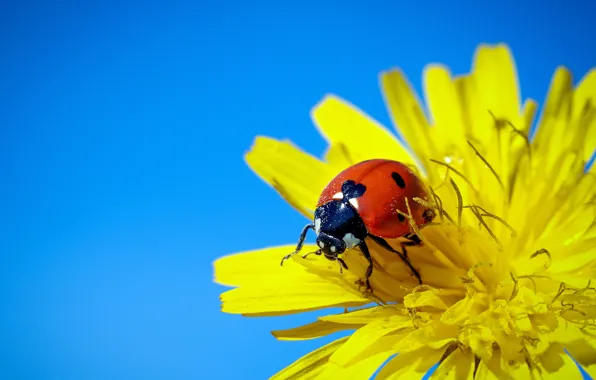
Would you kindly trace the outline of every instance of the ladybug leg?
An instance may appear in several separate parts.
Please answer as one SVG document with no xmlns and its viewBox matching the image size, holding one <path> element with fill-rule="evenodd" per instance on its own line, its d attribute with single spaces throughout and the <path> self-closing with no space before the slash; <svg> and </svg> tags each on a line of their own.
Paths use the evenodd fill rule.
<svg viewBox="0 0 596 380">
<path fill-rule="evenodd" d="M 408 241 L 400 243 L 402 249 L 402 253 L 392 248 L 386 240 L 377 236 L 369 235 L 369 237 L 383 248 L 393 253 L 396 253 L 409 268 L 414 275 L 417 279 L 420 285 L 422 283 L 420 275 L 416 269 L 412 265 L 407 255 L 407 251 L 406 247 L 411 246 L 416 246 L 421 244 L 420 239 L 415 235 L 407 236 Z"/>
<path fill-rule="evenodd" d="M 284 266 L 283 265 L 284 261 L 288 259 L 294 255 L 300 252 L 303 246 L 307 233 L 310 229 L 314 230 L 315 228 L 314 224 L 307 224 L 303 229 L 300 235 L 299 240 L 295 249 L 293 252 L 283 257 L 280 265 Z"/>
<path fill-rule="evenodd" d="M 417 246 L 422 244 L 422 242 L 418 236 L 419 235 L 413 234 L 409 234 L 405 236 L 405 240 L 406 238 L 408 240 L 405 242 L 400 243 L 400 244 L 402 248 L 404 257 L 408 260 L 409 260 L 407 253 L 407 251 L 405 247 L 413 246 Z"/>
<path fill-rule="evenodd" d="M 422 243 L 422 242 L 418 235 L 414 234 L 409 234 L 404 237 L 407 239 L 412 243 L 416 243 L 414 244 L 410 244 L 410 246 L 421 245 Z"/>
<path fill-rule="evenodd" d="M 363 255 L 367 260 L 369 264 L 369 265 L 366 271 L 365 278 L 366 288 L 367 292 L 372 292 L 372 289 L 370 283 L 370 278 L 372 274 L 373 270 L 373 263 L 368 247 L 365 242 L 366 241 L 363 241 L 358 245 Z"/>
<path fill-rule="evenodd" d="M 347 270 L 348 268 L 344 260 L 343 259 L 338 257 L 337 260 L 339 262 L 340 266 L 340 273 L 343 273 L 343 269 L 345 269 Z"/>
<path fill-rule="evenodd" d="M 402 250 L 403 254 L 403 258 L 410 269 L 417 279 L 420 286 L 422 283 L 421 277 L 417 270 L 413 267 L 408 257 L 406 247 L 411 247 L 420 245 L 420 243 L 412 242 L 414 241 L 407 241 L 409 242 L 404 242 L 400 243 Z"/>
</svg>

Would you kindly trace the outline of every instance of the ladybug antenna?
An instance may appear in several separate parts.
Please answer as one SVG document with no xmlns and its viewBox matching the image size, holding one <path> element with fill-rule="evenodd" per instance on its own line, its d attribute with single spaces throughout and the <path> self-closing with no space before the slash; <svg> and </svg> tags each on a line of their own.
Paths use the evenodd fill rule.
<svg viewBox="0 0 596 380">
<path fill-rule="evenodd" d="M 307 253 L 301 257 L 304 259 L 308 257 L 306 256 L 312 255 L 310 254 L 321 255 L 323 250 L 319 249 L 318 250 Z"/>
<path fill-rule="evenodd" d="M 344 198 L 347 199 L 360 198 L 366 191 L 366 186 L 362 184 L 357 184 L 352 180 L 347 180 L 342 184 L 341 191 Z"/>
</svg>

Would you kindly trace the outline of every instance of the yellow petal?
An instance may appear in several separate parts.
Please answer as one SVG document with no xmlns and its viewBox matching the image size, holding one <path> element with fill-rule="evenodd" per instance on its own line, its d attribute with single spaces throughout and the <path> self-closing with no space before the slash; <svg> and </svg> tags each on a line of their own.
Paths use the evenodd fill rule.
<svg viewBox="0 0 596 380">
<path fill-rule="evenodd" d="M 553 274 L 552 279 L 560 283 L 564 283 L 572 287 L 581 288 L 585 287 L 588 282 L 593 280 L 596 276 L 596 272 L 592 266 L 587 268 L 583 268 L 582 271 L 583 272 L 581 276 L 571 273 Z M 562 306 L 560 298 L 556 303 L 557 305 Z"/>
<path fill-rule="evenodd" d="M 294 379 L 311 379 L 318 375 L 329 358 L 348 338 L 344 337 L 326 345 L 304 356 L 270 378 L 271 380 Z"/>
<path fill-rule="evenodd" d="M 553 226 L 552 233 L 559 236 L 565 236 L 569 238 L 581 237 L 593 221 L 595 215 L 594 208 L 589 205 L 594 194 L 594 190 L 596 187 L 596 176 L 587 174 L 583 174 L 573 189 L 566 194 L 567 197 L 559 209 L 558 213 L 554 215 L 551 224 Z M 559 244 L 564 244 L 562 240 Z"/>
<path fill-rule="evenodd" d="M 433 131 L 433 135 L 437 137 L 435 141 L 442 146 L 441 152 L 450 153 L 458 148 L 458 153 L 463 151 L 466 135 L 464 121 L 461 112 L 457 89 L 455 84 L 448 69 L 442 66 L 434 65 L 429 65 L 424 72 L 424 80 L 426 100 L 432 116 Z M 441 159 L 443 157 L 432 157 Z"/>
<path fill-rule="evenodd" d="M 399 354 L 388 362 L 379 372 L 374 380 L 420 379 L 430 368 L 438 362 L 444 350 L 434 350 L 427 348 L 423 348 L 418 350 L 404 354 Z"/>
<path fill-rule="evenodd" d="M 497 358 L 489 360 L 491 361 L 488 367 L 484 362 L 480 361 L 474 380 L 501 380 L 505 379 L 526 380 L 537 380 L 541 378 L 535 375 L 529 368 L 527 365 L 523 364 L 516 368 L 509 368 L 507 372 L 503 371 L 498 362 L 499 359 L 497 354 Z"/>
<path fill-rule="evenodd" d="M 525 122 L 521 116 L 521 104 L 515 63 L 508 46 L 500 44 L 495 46 L 481 45 L 477 48 L 474 60 L 472 75 L 475 79 L 476 93 L 477 97 L 475 101 L 481 105 L 479 112 L 485 115 L 474 119 L 475 125 L 474 135 L 481 140 L 479 150 L 499 175 L 506 188 L 508 187 L 508 175 L 511 164 L 512 149 L 517 148 L 524 143 L 515 139 L 516 145 L 501 143 L 501 139 L 507 142 L 512 134 L 510 128 L 506 123 L 511 123 L 515 128 L 524 132 Z M 482 166 L 477 166 L 477 170 L 482 170 Z"/>
<path fill-rule="evenodd" d="M 458 336 L 460 333 L 460 326 L 449 325 L 442 323 L 439 321 L 433 321 L 425 325 L 425 327 L 420 328 L 414 332 L 418 335 L 418 339 L 423 342 L 429 347 L 433 349 L 441 349 L 456 341 Z M 414 333 L 409 334 L 414 336 Z"/>
<path fill-rule="evenodd" d="M 584 339 L 570 342 L 564 345 L 571 356 L 584 367 L 596 365 L 596 340 L 592 339 L 591 341 Z"/>
<path fill-rule="evenodd" d="M 313 108 L 311 115 L 314 122 L 324 137 L 332 144 L 341 144 L 350 148 L 350 152 L 356 162 L 376 158 L 383 158 L 396 160 L 409 164 L 413 163 L 411 156 L 395 136 L 378 123 L 348 102 L 333 95 L 327 95 L 322 101 Z"/>
<path fill-rule="evenodd" d="M 517 72 L 514 60 L 508 46 L 502 44 L 493 46 L 485 45 L 480 45 L 476 51 L 473 67 L 473 74 L 477 79 L 476 83 L 477 85 L 478 94 L 487 108 L 494 114 L 497 119 L 504 119 L 516 124 L 520 115 L 520 107 L 521 103 L 520 98 L 518 84 Z"/>
<path fill-rule="evenodd" d="M 460 108 L 460 112 L 462 116 L 462 123 L 465 129 L 467 139 L 481 146 L 486 145 L 494 134 L 493 125 L 494 121 L 487 109 L 487 106 L 482 102 L 477 84 L 478 78 L 473 75 L 468 75 L 459 77 L 455 79 L 455 85 L 458 95 Z M 476 183 L 476 178 L 477 174 L 473 171 L 468 171 L 467 176 L 471 176 L 470 180 Z"/>
<path fill-rule="evenodd" d="M 553 273 L 571 272 L 577 271 L 593 262 L 596 262 L 596 246 L 593 246 L 592 248 L 586 251 L 579 253 L 573 255 L 561 260 L 557 260 L 557 264 L 552 270 Z"/>
<path fill-rule="evenodd" d="M 471 348 L 475 355 L 485 361 L 489 360 L 493 353 L 493 349 L 492 345 L 495 340 L 490 329 L 487 327 L 482 326 L 478 326 L 474 328 L 470 328 L 461 335 L 466 337 L 468 346 Z M 459 340 L 465 341 L 462 336 Z"/>
<path fill-rule="evenodd" d="M 376 320 L 381 319 L 390 318 L 388 317 L 396 318 L 396 315 L 399 311 L 396 306 L 387 305 L 387 306 L 372 307 L 359 310 L 351 311 L 347 313 L 330 315 L 319 317 L 319 320 L 341 324 L 367 324 Z M 403 316 L 404 320 L 410 319 L 409 317 Z"/>
<path fill-rule="evenodd" d="M 596 378 L 596 365 L 592 365 L 588 367 L 583 367 L 584 371 L 588 373 L 592 378 Z"/>
<path fill-rule="evenodd" d="M 344 330 L 355 329 L 362 325 L 356 324 L 340 324 L 331 322 L 321 321 L 320 320 L 312 323 L 294 328 L 283 330 L 276 330 L 271 332 L 273 336 L 280 340 L 303 340 L 316 338 L 324 336 Z"/>
<path fill-rule="evenodd" d="M 308 218 L 312 216 L 315 207 L 322 190 L 337 173 L 331 166 L 302 151 L 289 142 L 281 141 L 266 137 L 257 137 L 250 151 L 246 153 L 245 158 L 246 162 L 257 175 L 277 190 L 286 201 Z"/>
<path fill-rule="evenodd" d="M 387 360 L 387 358 L 395 353 L 392 351 L 384 351 L 370 356 L 360 360 L 349 366 L 345 367 L 330 362 L 317 378 L 318 380 L 355 379 L 369 379 L 374 372 Z"/>
<path fill-rule="evenodd" d="M 569 356 L 563 352 L 561 355 L 557 356 L 554 354 L 548 356 L 548 359 L 542 362 L 542 365 L 547 364 L 546 371 L 542 371 L 542 379 L 546 380 L 575 379 L 581 379 L 581 374 L 577 366 Z"/>
<path fill-rule="evenodd" d="M 436 147 L 433 142 L 429 126 L 420 101 L 417 97 L 412 88 L 400 70 L 395 69 L 381 73 L 380 80 L 382 90 L 387 108 L 395 126 L 403 136 L 417 158 L 428 171 L 427 160 L 436 154 Z"/>
<path fill-rule="evenodd" d="M 557 317 L 558 321 L 558 325 L 556 329 L 548 336 L 551 341 L 560 343 L 564 344 L 564 345 L 575 341 L 584 339 L 584 334 L 581 329 L 574 324 L 570 323 L 561 316 Z"/>
<path fill-rule="evenodd" d="M 324 155 L 325 161 L 337 169 L 337 173 L 338 173 L 351 166 L 359 162 L 357 160 L 354 156 L 354 153 L 350 151 L 350 148 L 344 144 L 331 144 L 328 148 Z"/>
<path fill-rule="evenodd" d="M 393 349 L 401 354 L 403 354 L 420 349 L 428 344 L 430 340 L 435 340 L 427 338 L 431 329 L 425 328 L 424 329 L 420 328 L 404 334 L 401 334 L 397 342 L 393 345 Z"/>
<path fill-rule="evenodd" d="M 445 379 L 466 380 L 471 377 L 473 369 L 474 360 L 471 352 L 464 353 L 463 351 L 456 350 L 441 363 L 431 378 L 432 379 Z"/>
<path fill-rule="evenodd" d="M 510 373 L 513 379 L 526 379 L 537 380 L 539 379 L 538 375 L 535 374 L 535 371 L 530 370 L 530 369 L 527 365 L 523 364 L 518 367 L 513 369 L 510 369 Z"/>
<path fill-rule="evenodd" d="M 470 313 L 474 307 L 474 296 L 467 295 L 467 296 L 456 303 L 444 312 L 441 317 L 441 321 L 447 324 L 455 325 L 463 321 L 468 318 Z"/>
<path fill-rule="evenodd" d="M 589 72 L 585 74 L 576 87 L 574 94 L 573 115 L 574 118 L 578 118 L 579 116 L 584 110 L 586 103 L 592 102 L 593 106 L 596 101 L 596 68 L 592 68 Z"/>
<path fill-rule="evenodd" d="M 291 245 L 232 255 L 218 259 L 215 263 L 215 280 L 220 283 L 240 286 L 239 288 L 230 290 L 221 295 L 222 311 L 234 314 L 265 315 L 279 315 L 336 306 L 359 306 L 371 302 L 353 285 L 354 275 L 346 271 L 342 275 L 331 261 L 323 260 L 305 260 L 301 258 L 286 260 L 283 266 L 279 265 L 284 254 L 294 249 Z M 317 248 L 310 245 L 304 247 L 305 253 Z"/>
<path fill-rule="evenodd" d="M 572 101 L 572 86 L 573 80 L 572 75 L 566 68 L 560 67 L 554 73 L 551 83 L 533 144 L 537 157 L 541 158 L 542 170 L 549 170 L 552 163 L 559 159 L 561 154 L 577 131 L 570 129 L 568 124 Z"/>
<path fill-rule="evenodd" d="M 214 281 L 220 284 L 231 286 L 241 286 L 249 284 L 261 284 L 264 278 L 273 283 L 279 281 L 285 282 L 286 278 L 292 278 L 308 276 L 307 269 L 292 260 L 286 260 L 283 266 L 280 265 L 283 257 L 295 250 L 295 245 L 286 245 L 227 255 L 218 259 L 214 263 Z M 319 248 L 313 245 L 306 245 L 302 248 L 305 253 Z"/>
<path fill-rule="evenodd" d="M 416 308 L 426 306 L 428 306 L 443 310 L 447 309 L 447 306 L 440 297 L 438 292 L 435 290 L 426 290 L 428 291 L 417 292 L 408 294 L 404 299 L 404 306 L 407 308 Z"/>
<path fill-rule="evenodd" d="M 579 119 L 573 121 L 572 123 L 578 131 L 573 142 L 572 147 L 577 148 L 578 151 L 583 152 L 582 158 L 586 163 L 591 159 L 596 147 L 596 100 L 591 100 L 589 104 L 587 104 Z"/>
<path fill-rule="evenodd" d="M 581 115 L 586 113 L 590 109 L 594 110 L 596 107 L 596 69 L 591 69 L 582 79 L 579 83 L 574 93 L 573 104 L 573 115 L 575 120 L 580 119 Z M 583 148 L 584 152 L 584 159 L 587 161 L 596 148 L 596 119 L 592 118 L 592 122 L 586 125 L 587 130 Z"/>
<path fill-rule="evenodd" d="M 366 349 L 371 346 L 376 345 L 379 339 L 391 333 L 402 330 L 408 329 L 413 327 L 411 319 L 400 316 L 395 316 L 379 320 L 374 321 L 362 327 L 354 332 L 346 343 L 332 355 L 330 360 L 342 366 L 347 366 Z"/>
<path fill-rule="evenodd" d="M 304 281 L 287 283 L 276 283 L 257 286 L 246 286 L 230 290 L 221 294 L 222 311 L 227 313 L 249 315 L 282 315 L 333 307 L 349 307 L 358 306 L 371 302 L 360 294 L 348 291 L 342 286 L 330 283 L 316 275 Z"/>
<path fill-rule="evenodd" d="M 536 113 L 538 109 L 538 104 L 535 100 L 531 99 L 525 99 L 524 103 L 522 108 L 523 122 L 516 128 L 528 135 L 532 125 L 534 124 Z"/>
</svg>

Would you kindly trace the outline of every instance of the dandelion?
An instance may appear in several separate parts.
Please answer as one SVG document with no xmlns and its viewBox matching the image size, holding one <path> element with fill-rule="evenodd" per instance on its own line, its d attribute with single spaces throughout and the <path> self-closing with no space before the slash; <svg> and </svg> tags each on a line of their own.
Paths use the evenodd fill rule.
<svg viewBox="0 0 596 380">
<path fill-rule="evenodd" d="M 322 160 L 303 152 L 289 142 L 259 136 L 245 158 L 250 167 L 300 212 L 311 220 L 320 192 L 339 171 L 365 159 L 382 158 L 397 160 L 417 169 L 432 190 L 436 222 L 416 231 L 424 244 L 407 250 L 411 261 L 422 277 L 422 286 L 397 256 L 369 242 L 374 261 L 373 294 L 365 293 L 359 284 L 368 265 L 359 250 L 348 250 L 343 257 L 349 269 L 340 273 L 336 264 L 317 256 L 304 259 L 297 255 L 280 267 L 280 259 L 295 248 L 290 245 L 226 256 L 215 262 L 215 281 L 235 288 L 221 294 L 223 312 L 254 316 L 275 316 L 329 308 L 335 313 L 320 317 L 307 325 L 271 333 L 280 340 L 312 339 L 341 331 L 354 332 L 302 357 L 272 378 L 368 378 L 391 358 L 378 372 L 376 379 L 419 378 L 435 364 L 440 363 L 433 377 L 519 379 L 580 377 L 573 358 L 594 376 L 596 369 L 596 165 L 587 165 L 596 148 L 596 70 L 592 70 L 574 87 L 572 74 L 562 66 L 555 71 L 533 138 L 529 135 L 539 106 L 532 100 L 520 101 L 515 64 L 506 45 L 478 46 L 470 74 L 454 78 L 446 67 L 431 64 L 424 72 L 424 91 L 429 116 L 399 69 L 382 73 L 380 80 L 387 107 L 407 146 L 358 109 L 336 96 L 326 96 L 312 111 L 313 120 L 330 145 Z M 304 252 L 315 251 L 317 246 L 305 246 Z"/>
</svg>

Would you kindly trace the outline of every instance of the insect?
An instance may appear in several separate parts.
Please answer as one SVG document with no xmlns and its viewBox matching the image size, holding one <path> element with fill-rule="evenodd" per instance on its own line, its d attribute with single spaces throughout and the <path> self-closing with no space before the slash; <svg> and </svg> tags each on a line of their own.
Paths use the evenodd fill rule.
<svg viewBox="0 0 596 380">
<path fill-rule="evenodd" d="M 294 252 L 284 256 L 281 263 L 301 251 L 308 231 L 314 229 L 316 236 L 317 251 L 307 253 L 303 258 L 311 254 L 322 255 L 329 260 L 340 263 L 340 271 L 348 266 L 340 256 L 346 249 L 358 247 L 369 263 L 365 277 L 367 290 L 371 291 L 370 280 L 373 269 L 373 262 L 366 242 L 368 238 L 385 249 L 398 255 L 409 268 L 421 285 L 421 276 L 408 259 L 406 247 L 420 245 L 422 240 L 411 231 L 409 222 L 397 209 L 407 214 L 406 197 L 414 222 L 420 227 L 433 221 L 435 215 L 435 211 L 416 202 L 412 198 L 429 199 L 429 193 L 423 182 L 404 163 L 383 159 L 374 159 L 361 162 L 346 169 L 337 175 L 322 191 L 315 210 L 314 221 L 303 228 Z M 402 253 L 393 249 L 385 239 L 406 238 L 401 244 Z"/>
</svg>

